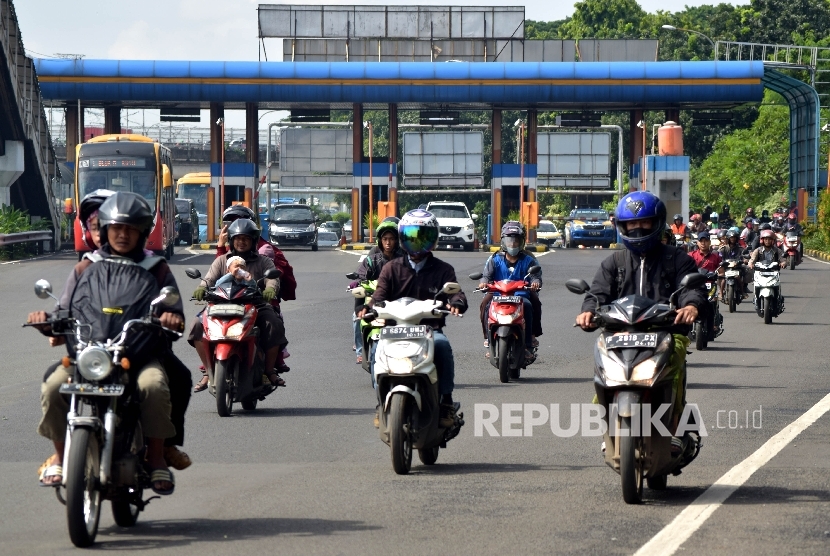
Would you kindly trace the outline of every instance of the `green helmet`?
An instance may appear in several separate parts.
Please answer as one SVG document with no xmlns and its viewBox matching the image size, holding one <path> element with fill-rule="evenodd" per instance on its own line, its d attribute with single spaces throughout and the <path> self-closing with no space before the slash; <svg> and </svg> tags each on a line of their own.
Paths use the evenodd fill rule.
<svg viewBox="0 0 830 556">
<path fill-rule="evenodd" d="M 376 243 L 378 248 L 382 248 L 381 241 L 381 237 L 385 232 L 389 231 L 393 232 L 396 240 L 399 238 L 398 233 L 398 227 L 399 219 L 395 217 L 386 217 L 378 226 L 376 230 Z"/>
</svg>

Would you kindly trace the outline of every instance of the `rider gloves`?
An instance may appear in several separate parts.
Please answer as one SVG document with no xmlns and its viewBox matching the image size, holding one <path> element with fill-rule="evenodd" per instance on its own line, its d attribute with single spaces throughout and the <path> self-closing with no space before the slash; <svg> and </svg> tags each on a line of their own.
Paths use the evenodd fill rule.
<svg viewBox="0 0 830 556">
<path fill-rule="evenodd" d="M 268 288 L 265 289 L 262 293 L 262 295 L 263 299 L 267 302 L 271 302 L 274 298 L 276 296 L 276 292 L 274 288 Z"/>
<path fill-rule="evenodd" d="M 207 288 L 203 287 L 200 287 L 195 290 L 193 294 L 193 298 L 196 300 L 201 301 L 204 299 L 207 289 Z"/>
</svg>

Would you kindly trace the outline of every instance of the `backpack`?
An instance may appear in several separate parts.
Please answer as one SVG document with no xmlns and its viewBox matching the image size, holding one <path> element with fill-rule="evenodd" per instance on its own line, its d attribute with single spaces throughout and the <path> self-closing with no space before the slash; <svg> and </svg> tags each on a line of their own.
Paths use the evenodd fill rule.
<svg viewBox="0 0 830 556">
<path fill-rule="evenodd" d="M 123 258 L 104 258 L 96 254 L 89 254 L 79 266 L 79 277 L 70 299 L 69 310 L 70 315 L 91 327 L 88 333 L 91 340 L 104 342 L 117 337 L 128 320 L 142 318 L 149 314 L 151 301 L 159 295 L 158 264 L 163 257 L 147 257 L 139 263 Z M 151 359 L 169 347 L 169 343 L 162 332 L 154 327 L 133 326 L 128 334 L 124 356 L 131 360 L 135 369 L 139 369 Z M 74 354 L 74 346 L 70 346 L 70 353 Z"/>
<path fill-rule="evenodd" d="M 290 300 L 296 300 L 296 291 L 297 283 L 294 275 L 293 268 L 287 260 L 281 250 L 274 248 L 274 262 L 277 269 L 281 270 L 279 294 L 280 299 L 287 301 Z"/>
</svg>

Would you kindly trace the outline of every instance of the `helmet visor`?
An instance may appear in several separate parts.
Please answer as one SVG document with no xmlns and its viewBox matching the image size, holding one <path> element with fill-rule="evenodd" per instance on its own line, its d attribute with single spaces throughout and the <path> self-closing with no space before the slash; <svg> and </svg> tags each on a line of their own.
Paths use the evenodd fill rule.
<svg viewBox="0 0 830 556">
<path fill-rule="evenodd" d="M 518 249 L 521 245 L 521 237 L 513 235 L 503 236 L 502 241 L 503 246 L 507 249 Z"/>
<path fill-rule="evenodd" d="M 407 252 L 415 255 L 425 253 L 431 251 L 437 243 L 438 239 L 438 230 L 436 227 L 424 226 L 413 224 L 404 224 L 399 227 L 399 239 L 401 247 Z"/>
</svg>

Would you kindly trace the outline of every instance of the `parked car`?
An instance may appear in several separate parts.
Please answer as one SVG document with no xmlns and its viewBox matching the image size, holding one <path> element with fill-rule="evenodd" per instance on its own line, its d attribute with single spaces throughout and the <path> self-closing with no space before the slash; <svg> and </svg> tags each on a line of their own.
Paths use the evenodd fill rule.
<svg viewBox="0 0 830 556">
<path fill-rule="evenodd" d="M 575 208 L 571 212 L 565 225 L 564 234 L 564 241 L 565 247 L 574 248 L 580 245 L 590 246 L 599 245 L 606 248 L 616 241 L 616 230 L 610 219 L 608 212 L 599 208 Z"/>
<path fill-rule="evenodd" d="M 348 240 L 352 239 L 351 238 L 352 228 L 352 221 L 350 218 L 343 226 L 343 230 L 346 235 Z"/>
<path fill-rule="evenodd" d="M 321 247 L 337 247 L 339 243 L 340 236 L 334 232 L 330 231 L 325 231 L 322 227 L 318 230 L 317 239 L 318 245 Z"/>
<path fill-rule="evenodd" d="M 431 202 L 426 205 L 426 210 L 434 214 L 438 221 L 439 229 L 439 238 L 438 245 L 450 247 L 461 246 L 466 251 L 473 251 L 475 239 L 474 221 L 478 215 L 471 216 L 465 204 L 461 202 Z"/>
<path fill-rule="evenodd" d="M 175 202 L 179 222 L 178 233 L 176 240 L 177 243 L 183 242 L 189 245 L 199 242 L 199 217 L 194 203 L 191 199 L 177 198 Z"/>
<path fill-rule="evenodd" d="M 318 220 L 309 206 L 300 204 L 279 204 L 274 207 L 269 226 L 269 236 L 271 241 L 281 247 L 286 246 L 310 246 L 312 251 L 318 251 L 317 224 Z"/>
<path fill-rule="evenodd" d="M 343 226 L 340 222 L 334 221 L 328 221 L 321 224 L 318 230 L 320 232 L 324 231 L 329 232 L 335 233 L 339 239 L 343 231 Z"/>
<path fill-rule="evenodd" d="M 551 246 L 558 242 L 561 243 L 562 239 L 562 235 L 553 222 L 549 220 L 540 220 L 537 229 L 537 241 Z"/>
</svg>

